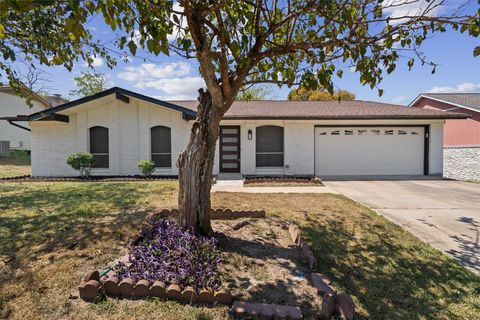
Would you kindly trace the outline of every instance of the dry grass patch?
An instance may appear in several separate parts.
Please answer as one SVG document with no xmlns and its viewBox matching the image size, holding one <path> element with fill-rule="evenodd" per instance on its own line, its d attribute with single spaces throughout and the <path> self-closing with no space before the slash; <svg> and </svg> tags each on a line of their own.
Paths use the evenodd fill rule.
<svg viewBox="0 0 480 320">
<path fill-rule="evenodd" d="M 30 156 L 23 152 L 12 153 L 12 156 L 6 157 L 0 157 L 0 178 L 4 178 L 18 176 L 31 175 Z"/>
<path fill-rule="evenodd" d="M 277 219 L 294 221 L 299 224 L 319 261 L 318 271 L 329 276 L 338 290 L 352 294 L 357 305 L 358 319 L 475 319 L 480 312 L 480 280 L 453 260 L 367 209 L 344 197 L 325 194 L 251 194 L 213 193 L 213 207 L 224 207 L 239 210 L 266 209 L 269 220 L 260 220 L 235 232 L 225 231 L 227 241 L 224 246 L 226 262 L 221 268 L 230 268 L 223 281 L 252 289 L 242 294 L 267 301 L 277 297 L 275 290 L 269 286 L 281 274 L 285 275 L 279 284 L 279 292 L 301 266 L 295 266 L 294 250 L 290 250 L 287 238 Z M 96 305 L 69 298 L 86 270 L 101 269 L 118 256 L 127 243 L 137 232 L 146 227 L 146 219 L 160 208 L 174 208 L 177 204 L 177 183 L 173 181 L 154 181 L 150 182 L 100 182 L 0 183 L 0 318 L 27 319 L 226 319 L 227 307 L 186 306 L 178 303 L 158 300 L 131 301 L 108 299 Z M 227 227 L 230 222 L 215 222 L 216 228 Z M 282 299 L 295 299 L 295 290 L 291 296 Z M 312 311 L 318 303 L 312 299 Z M 309 295 L 297 292 L 300 297 Z"/>
<path fill-rule="evenodd" d="M 300 256 L 298 248 L 294 245 L 287 230 L 288 226 L 284 221 L 276 218 L 269 218 L 265 219 L 249 219 L 249 223 L 238 230 L 233 230 L 231 226 L 236 221 L 214 221 L 213 226 L 216 231 L 221 233 L 219 244 L 223 252 L 223 261 L 220 270 L 224 276 L 224 282 L 235 297 L 243 300 L 276 304 L 283 304 L 301 307 L 304 318 L 313 318 L 320 313 L 321 301 L 315 290 L 304 277 L 308 272 L 306 266 L 300 263 Z"/>
<path fill-rule="evenodd" d="M 357 203 L 342 196 L 326 194 L 237 194 L 233 197 L 227 193 L 214 193 L 214 203 L 228 203 L 232 209 L 244 209 L 250 204 L 262 204 L 270 217 L 277 217 L 295 222 L 299 225 L 318 260 L 318 271 L 330 277 L 336 290 L 352 294 L 358 310 L 357 319 L 476 319 L 480 313 L 480 279 L 448 256 L 428 245 L 401 228 Z"/>
</svg>

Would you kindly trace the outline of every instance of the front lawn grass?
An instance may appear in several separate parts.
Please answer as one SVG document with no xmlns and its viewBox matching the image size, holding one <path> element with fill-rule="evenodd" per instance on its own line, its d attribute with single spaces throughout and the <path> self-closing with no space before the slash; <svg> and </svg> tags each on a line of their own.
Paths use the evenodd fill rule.
<svg viewBox="0 0 480 320">
<path fill-rule="evenodd" d="M 30 175 L 31 173 L 30 160 L 30 156 L 26 152 L 20 151 L 12 151 L 9 156 L 0 156 L 0 178 L 14 177 L 15 176 Z"/>
<path fill-rule="evenodd" d="M 120 251 L 135 234 L 146 226 L 145 219 L 162 208 L 174 208 L 177 204 L 177 183 L 173 181 L 155 181 L 151 182 L 93 182 L 0 183 L 0 318 L 29 319 L 49 318 L 96 319 L 224 319 L 228 317 L 226 307 L 208 307 L 190 306 L 158 300 L 132 301 L 108 299 L 96 305 L 69 298 L 70 293 L 74 292 L 82 275 L 90 269 L 101 269 L 118 256 Z M 359 319 L 475 319 L 480 313 L 480 279 L 448 257 L 366 208 L 344 197 L 327 194 L 249 194 L 213 193 L 213 206 L 235 209 L 266 209 L 269 215 L 298 223 L 319 260 L 318 271 L 331 277 L 336 289 L 353 295 Z"/>
</svg>

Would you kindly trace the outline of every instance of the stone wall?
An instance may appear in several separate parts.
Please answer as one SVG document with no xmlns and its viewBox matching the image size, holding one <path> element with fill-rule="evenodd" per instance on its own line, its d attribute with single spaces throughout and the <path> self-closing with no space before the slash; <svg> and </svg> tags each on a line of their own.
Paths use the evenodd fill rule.
<svg viewBox="0 0 480 320">
<path fill-rule="evenodd" d="M 450 147 L 444 149 L 444 177 L 460 180 L 469 181 L 480 181 L 480 145 L 475 147 Z"/>
</svg>

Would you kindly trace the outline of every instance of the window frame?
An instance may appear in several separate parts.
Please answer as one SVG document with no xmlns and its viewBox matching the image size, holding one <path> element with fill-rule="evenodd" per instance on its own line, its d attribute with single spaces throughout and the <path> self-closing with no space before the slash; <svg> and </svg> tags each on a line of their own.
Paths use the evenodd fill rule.
<svg viewBox="0 0 480 320">
<path fill-rule="evenodd" d="M 95 160 L 94 161 L 92 165 L 92 169 L 109 169 L 110 167 L 110 162 L 109 149 L 110 151 L 109 142 L 109 128 L 103 126 L 97 125 L 95 126 L 89 127 L 88 134 L 88 141 L 89 143 L 88 147 L 89 153 L 93 155 Z M 92 149 L 92 130 L 97 129 L 97 128 L 104 129 L 106 130 L 107 146 L 107 151 L 109 152 L 93 152 Z M 97 156 L 105 156 L 107 157 L 106 166 L 96 166 L 95 161 Z"/>
<path fill-rule="evenodd" d="M 285 165 L 285 130 L 283 126 L 273 125 L 263 125 L 255 128 L 255 167 L 258 168 L 283 168 Z M 262 128 L 266 128 L 264 127 L 270 127 L 281 128 L 282 150 L 283 151 L 258 151 L 258 129 Z M 259 165 L 258 162 L 258 155 L 282 155 L 282 158 L 281 165 Z"/>
<path fill-rule="evenodd" d="M 155 125 L 157 126 L 152 126 L 150 129 L 150 158 L 155 164 L 155 168 L 164 169 L 171 169 L 172 167 L 172 131 L 170 127 L 162 125 Z M 169 140 L 170 148 L 170 152 L 153 152 L 153 130 L 157 128 L 164 128 L 169 130 L 169 136 L 170 142 Z M 153 155 L 169 155 L 170 159 L 169 164 L 169 166 L 157 166 L 157 164 L 154 159 Z"/>
</svg>

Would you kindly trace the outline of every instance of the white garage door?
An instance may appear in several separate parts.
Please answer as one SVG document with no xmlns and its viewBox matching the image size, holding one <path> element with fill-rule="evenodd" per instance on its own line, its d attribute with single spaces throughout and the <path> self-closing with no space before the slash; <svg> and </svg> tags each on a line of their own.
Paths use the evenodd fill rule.
<svg viewBox="0 0 480 320">
<path fill-rule="evenodd" d="M 317 176 L 340 175 L 423 175 L 424 151 L 424 127 L 316 127 L 315 132 L 315 171 Z"/>
</svg>

